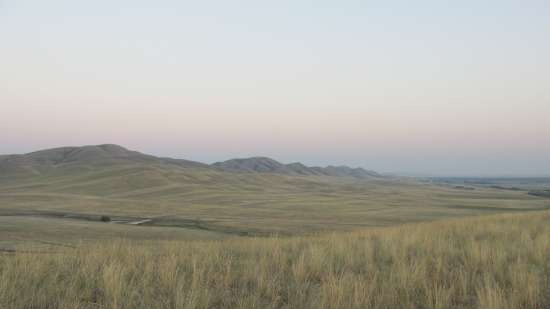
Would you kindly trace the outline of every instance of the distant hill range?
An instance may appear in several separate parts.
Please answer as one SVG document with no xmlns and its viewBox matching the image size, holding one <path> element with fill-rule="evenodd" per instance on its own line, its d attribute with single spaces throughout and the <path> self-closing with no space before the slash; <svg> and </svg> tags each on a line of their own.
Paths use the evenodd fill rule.
<svg viewBox="0 0 550 309">
<path fill-rule="evenodd" d="M 43 150 L 20 155 L 4 155 L 0 156 L 0 173 L 7 173 L 11 172 L 40 174 L 54 169 L 63 168 L 71 168 L 86 167 L 90 168 L 96 166 L 114 165 L 132 163 L 152 163 L 167 164 L 185 167 L 208 167 L 208 165 L 196 162 L 185 160 L 157 157 L 140 153 L 136 151 L 131 151 L 121 146 L 109 144 L 103 145 L 75 147 L 65 147 Z"/>
<path fill-rule="evenodd" d="M 309 167 L 299 162 L 288 164 L 283 164 L 275 160 L 265 157 L 251 157 L 253 158 L 233 159 L 226 161 L 212 164 L 212 166 L 222 169 L 230 171 L 269 173 L 275 173 L 291 175 L 299 175 L 308 176 L 312 175 L 321 176 L 352 177 L 362 179 L 366 179 L 374 177 L 381 177 L 378 173 L 360 168 L 352 168 L 345 166 L 311 167 Z"/>
<path fill-rule="evenodd" d="M 75 169 L 83 168 L 88 169 L 101 166 L 112 166 L 128 164 L 155 164 L 183 168 L 199 168 L 220 170 L 228 172 L 255 173 L 273 173 L 298 176 L 318 176 L 351 177 L 359 179 L 365 179 L 381 177 L 378 173 L 360 168 L 352 168 L 345 166 L 309 167 L 299 163 L 284 164 L 272 159 L 264 157 L 256 157 L 240 159 L 233 159 L 222 162 L 218 162 L 211 165 L 188 160 L 158 157 L 129 150 L 119 145 L 105 144 L 104 145 L 56 148 L 38 151 L 26 154 L 0 155 L 0 174 L 16 173 L 21 174 L 41 174 L 62 168 Z"/>
</svg>

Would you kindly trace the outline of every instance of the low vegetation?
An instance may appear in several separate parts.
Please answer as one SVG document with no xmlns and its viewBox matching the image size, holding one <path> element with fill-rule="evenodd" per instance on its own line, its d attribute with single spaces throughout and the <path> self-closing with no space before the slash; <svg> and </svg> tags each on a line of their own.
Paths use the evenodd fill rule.
<svg viewBox="0 0 550 309">
<path fill-rule="evenodd" d="M 111 242 L 93 245 L 87 244 L 52 252 L 23 251 L 0 255 L 0 308 L 303 308 L 545 308 L 550 306 L 550 211 L 512 214 L 414 224 L 316 236 L 279 238 L 233 239 L 218 241 Z"/>
<path fill-rule="evenodd" d="M 266 158 L 239 160 L 218 167 L 185 160 L 160 158 L 131 151 L 116 145 L 69 147 L 40 151 L 24 155 L 6 156 L 0 162 L 0 250 L 15 249 L 20 245 L 25 246 L 55 243 L 74 246 L 80 241 L 92 242 L 109 241 L 115 237 L 135 240 L 216 240 L 238 236 L 290 235 L 301 236 L 322 232 L 347 231 L 417 222 L 503 213 L 516 213 L 550 209 L 550 198 L 528 194 L 528 190 L 547 190 L 550 186 L 549 179 L 487 180 L 449 179 L 419 181 L 415 179 L 379 176 L 375 172 L 360 178 L 359 171 L 343 167 L 327 167 L 324 173 L 313 173 L 317 168 L 309 168 L 300 164 L 290 164 L 295 173 L 287 171 L 288 166 Z M 516 187 L 522 190 L 504 190 L 490 186 Z"/>
</svg>

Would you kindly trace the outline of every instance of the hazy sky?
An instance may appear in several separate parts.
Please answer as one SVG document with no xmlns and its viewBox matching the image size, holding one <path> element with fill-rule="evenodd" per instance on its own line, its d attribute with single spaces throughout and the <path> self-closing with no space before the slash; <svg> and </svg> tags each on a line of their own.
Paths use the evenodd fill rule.
<svg viewBox="0 0 550 309">
<path fill-rule="evenodd" d="M 0 0 L 0 153 L 19 153 L 56 146 L 113 143 L 148 153 L 210 162 L 233 157 L 264 155 L 286 162 L 299 161 L 309 164 L 340 164 L 357 165 L 384 172 L 444 175 L 550 175 L 550 4 L 549 0 L 383 1 L 129 1 Z"/>
</svg>

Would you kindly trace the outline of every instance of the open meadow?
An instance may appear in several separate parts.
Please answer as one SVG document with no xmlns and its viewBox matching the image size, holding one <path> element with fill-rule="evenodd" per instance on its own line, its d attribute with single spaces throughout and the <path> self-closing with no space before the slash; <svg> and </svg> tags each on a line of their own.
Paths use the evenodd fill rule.
<svg viewBox="0 0 550 309">
<path fill-rule="evenodd" d="M 379 308 L 473 308 L 488 309 L 549 308 L 550 301 L 550 211 L 526 214 L 511 214 L 413 224 L 303 237 L 238 238 L 224 241 L 161 241 L 133 242 L 117 240 L 69 248 L 59 248 L 51 252 L 24 251 L 0 254 L 0 308 L 20 309 L 29 308 L 73 309 L 78 308 Z"/>
<path fill-rule="evenodd" d="M 548 308 L 550 304 L 550 199 L 532 194 L 528 185 L 513 190 L 497 185 L 428 181 L 379 175 L 372 172 L 344 167 L 312 168 L 297 164 L 283 165 L 266 157 L 230 161 L 231 166 L 237 163 L 242 170 L 142 155 L 111 144 L 78 148 L 63 148 L 0 158 L 0 309 L 147 308 L 495 308 Z"/>
<path fill-rule="evenodd" d="M 72 244 L 81 241 L 116 238 L 173 240 L 178 239 L 216 239 L 237 236 L 302 235 L 330 231 L 347 231 L 370 227 L 376 227 L 449 218 L 548 209 L 550 205 L 548 198 L 528 194 L 528 190 L 509 190 L 483 186 L 470 187 L 422 182 L 411 179 L 376 176 L 363 179 L 343 177 L 233 171 L 187 163 L 183 166 L 140 154 L 135 157 L 114 156 L 100 157 L 94 151 L 92 159 L 82 156 L 73 161 L 57 164 L 43 164 L 44 160 L 53 156 L 49 150 L 32 155 L 39 158 L 17 166 L 8 160 L 0 174 L 0 247 L 11 248 L 17 245 Z M 54 158 L 61 151 L 56 149 Z"/>
</svg>

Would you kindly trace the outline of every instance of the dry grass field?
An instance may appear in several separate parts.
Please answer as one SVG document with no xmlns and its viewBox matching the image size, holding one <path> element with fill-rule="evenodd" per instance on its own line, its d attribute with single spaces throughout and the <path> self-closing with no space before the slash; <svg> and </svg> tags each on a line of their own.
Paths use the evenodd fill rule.
<svg viewBox="0 0 550 309">
<path fill-rule="evenodd" d="M 242 308 L 480 308 L 487 309 L 550 308 L 550 211 L 525 214 L 510 214 L 405 225 L 304 237 L 238 238 L 221 241 L 178 241 L 144 242 L 112 241 L 47 252 L 26 251 L 0 255 L 0 308 L 20 309 L 35 308 Z"/>
<path fill-rule="evenodd" d="M 217 308 L 510 308 L 550 308 L 550 199 L 530 194 L 531 184 L 494 183 L 471 183 L 467 180 L 419 180 L 373 175 L 366 177 L 319 175 L 299 175 L 295 173 L 234 171 L 187 161 L 154 157 L 129 151 L 117 146 L 91 146 L 69 150 L 63 148 L 16 156 L 8 156 L 0 159 L 0 309 L 22 309 Z M 548 188 L 546 183 L 535 182 L 535 189 Z"/>
<path fill-rule="evenodd" d="M 515 191 L 481 187 L 469 190 L 449 185 L 437 185 L 404 179 L 384 178 L 358 180 L 342 177 L 290 176 L 271 173 L 235 173 L 203 168 L 182 168 L 171 165 L 139 164 L 104 165 L 91 167 L 80 165 L 78 170 L 60 168 L 31 177 L 7 176 L 0 184 L 0 247 L 12 247 L 18 244 L 28 245 L 49 242 L 73 244 L 82 240 L 89 241 L 117 238 L 153 240 L 217 239 L 236 236 L 301 235 L 321 232 L 344 231 L 460 217 L 541 210 L 550 208 L 550 199 L 529 195 L 527 191 Z M 102 216 L 109 216 L 113 222 L 105 223 L 98 220 Z M 125 224 L 140 221 L 145 223 L 139 225 Z"/>
</svg>

